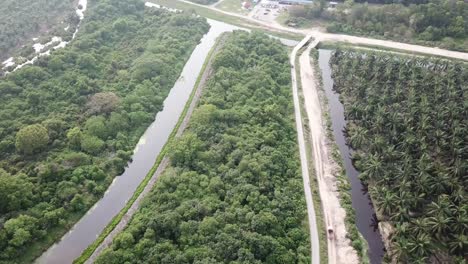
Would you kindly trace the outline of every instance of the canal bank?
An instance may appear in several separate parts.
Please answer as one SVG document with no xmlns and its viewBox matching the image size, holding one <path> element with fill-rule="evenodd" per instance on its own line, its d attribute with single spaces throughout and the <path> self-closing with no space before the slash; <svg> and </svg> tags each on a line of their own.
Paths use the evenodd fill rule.
<svg viewBox="0 0 468 264">
<path fill-rule="evenodd" d="M 164 108 L 156 116 L 155 120 L 149 127 L 141 138 L 136 147 L 130 163 L 123 174 L 115 178 L 104 195 L 74 226 L 62 239 L 51 247 L 38 259 L 35 263 L 54 264 L 72 263 L 74 259 L 80 256 L 84 250 L 96 240 L 104 229 L 127 204 L 152 168 L 156 159 L 161 152 L 169 137 L 176 126 L 195 85 L 199 73 L 209 52 L 213 47 L 218 36 L 225 32 L 232 31 L 238 28 L 216 21 L 208 21 L 211 27 L 209 31 L 202 39 L 199 45 L 194 49 L 179 78 L 164 101 Z"/>
<path fill-rule="evenodd" d="M 167 154 L 170 146 L 174 141 L 174 139 L 179 138 L 187 127 L 193 112 L 198 103 L 207 80 L 211 74 L 211 67 L 213 58 L 223 45 L 226 34 L 223 34 L 218 37 L 214 46 L 210 51 L 207 57 L 188 101 L 187 102 L 178 122 L 158 157 L 152 169 L 148 174 L 146 178 L 150 178 L 148 183 L 143 182 L 140 186 L 144 187 L 143 192 L 136 191 L 134 195 L 135 201 L 130 201 L 124 209 L 113 220 L 109 226 L 105 229 L 94 243 L 89 246 L 79 258 L 73 262 L 77 264 L 85 263 L 90 264 L 94 262 L 106 248 L 111 246 L 115 237 L 126 228 L 133 216 L 138 210 L 143 200 L 146 196 L 153 188 L 157 180 L 169 164 L 170 160 Z"/>
<path fill-rule="evenodd" d="M 339 151 L 349 184 L 349 188 L 351 192 L 351 203 L 355 213 L 355 221 L 357 228 L 367 242 L 369 250 L 368 254 L 370 263 L 375 264 L 381 263 L 384 252 L 384 247 L 380 233 L 378 229 L 378 223 L 374 209 L 365 185 L 364 186 L 358 177 L 359 173 L 354 167 L 352 163 L 352 149 L 347 145 L 344 130 L 346 123 L 343 106 L 339 99 L 339 94 L 333 90 L 333 80 L 331 74 L 331 69 L 329 62 L 332 54 L 332 50 L 327 50 L 319 49 L 318 64 L 322 77 L 322 83 L 325 95 L 328 102 L 328 111 L 331 122 L 332 135 Z"/>
</svg>

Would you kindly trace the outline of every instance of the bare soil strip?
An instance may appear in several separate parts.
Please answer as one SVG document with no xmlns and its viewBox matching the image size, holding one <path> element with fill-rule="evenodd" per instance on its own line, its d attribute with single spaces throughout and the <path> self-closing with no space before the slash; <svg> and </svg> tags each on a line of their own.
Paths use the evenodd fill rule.
<svg viewBox="0 0 468 264">
<path fill-rule="evenodd" d="M 320 264 L 320 250 L 316 218 L 310 185 L 309 166 L 308 168 L 307 154 L 305 146 L 305 140 L 302 121 L 298 92 L 297 78 L 296 74 L 295 63 L 297 53 L 309 40 L 311 36 L 307 36 L 294 48 L 290 56 L 291 67 L 291 75 L 295 116 L 297 133 L 302 175 L 307 208 L 311 243 L 311 252 L 312 264 Z"/>
<path fill-rule="evenodd" d="M 310 51 L 318 44 L 318 40 L 315 40 L 300 57 L 301 80 L 305 106 L 308 118 L 313 152 L 313 160 L 319 188 L 322 204 L 324 211 L 324 218 L 327 228 L 333 229 L 333 233 L 328 236 L 328 259 L 330 264 L 340 263 L 344 263 L 348 264 L 359 263 L 359 259 L 356 250 L 351 246 L 351 242 L 347 237 L 347 232 L 345 226 L 345 221 L 346 211 L 340 206 L 339 192 L 337 188 L 337 179 L 335 175 L 337 168 L 337 164 L 335 164 L 331 155 L 332 151 L 330 148 L 326 134 L 326 125 L 322 118 L 322 111 L 317 86 L 317 81 L 314 75 L 314 70 L 311 64 Z"/>
</svg>

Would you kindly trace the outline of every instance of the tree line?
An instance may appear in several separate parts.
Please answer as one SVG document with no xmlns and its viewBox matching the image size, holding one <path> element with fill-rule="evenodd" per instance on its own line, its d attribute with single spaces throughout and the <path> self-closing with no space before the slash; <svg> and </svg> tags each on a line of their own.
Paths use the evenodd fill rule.
<svg viewBox="0 0 468 264">
<path fill-rule="evenodd" d="M 346 128 L 348 143 L 356 150 L 353 159 L 363 181 L 367 183 L 380 221 L 388 221 L 393 227 L 388 255 L 398 263 L 464 263 L 468 249 L 468 197 L 466 192 L 468 184 L 468 155 L 466 140 L 468 136 L 466 118 L 468 113 L 467 96 L 468 68 L 465 64 L 446 60 L 398 56 L 354 51 L 338 50 L 332 55 L 331 62 L 335 90 L 341 94 L 348 123 Z"/>
<path fill-rule="evenodd" d="M 287 50 L 277 41 L 262 34 L 237 31 L 229 35 L 221 51 L 215 56 L 212 75 L 204 89 L 201 100 L 192 117 L 187 130 L 172 146 L 170 152 L 171 164 L 160 177 L 157 183 L 125 230 L 114 239 L 112 246 L 97 259 L 96 263 L 196 263 L 200 264 L 227 263 L 310 263 L 310 244 L 306 220 L 306 208 L 300 171 L 290 87 L 291 81 Z"/>
<path fill-rule="evenodd" d="M 189 14 L 175 13 L 157 9 L 145 9 L 144 2 L 139 0 L 100 0 L 90 2 L 90 7 L 84 22 L 76 39 L 66 48 L 55 51 L 49 56 L 40 57 L 34 65 L 27 66 L 0 79 L 0 263 L 30 262 L 62 234 L 101 197 L 115 176 L 121 174 L 129 161 L 136 143 L 162 107 L 163 101 L 177 79 L 192 51 L 209 28 L 206 20 Z"/>
<path fill-rule="evenodd" d="M 324 20 L 327 24 L 327 31 L 334 33 L 343 33 L 357 35 L 365 35 L 380 38 L 386 38 L 406 42 L 411 42 L 455 50 L 468 51 L 468 2 L 459 0 L 432 0 L 426 3 L 406 5 L 399 3 L 383 5 L 355 4 L 351 1 L 347 1 L 343 4 L 338 5 L 337 9 L 328 9 L 325 1 L 318 1 L 313 5 L 291 9 L 290 13 L 293 18 L 314 19 Z"/>
</svg>

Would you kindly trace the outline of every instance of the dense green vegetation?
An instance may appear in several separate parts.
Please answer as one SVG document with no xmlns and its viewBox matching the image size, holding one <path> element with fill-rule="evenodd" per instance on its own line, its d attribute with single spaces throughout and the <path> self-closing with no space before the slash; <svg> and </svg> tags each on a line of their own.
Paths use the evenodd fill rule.
<svg viewBox="0 0 468 264">
<path fill-rule="evenodd" d="M 57 33 L 56 35 L 61 35 L 65 33 L 64 29 L 69 23 L 71 26 L 69 32 L 73 32 L 73 29 L 79 20 L 74 11 L 75 8 L 73 0 L 24 0 L 20 1 L 14 0 L 2 0 L 0 7 L 0 60 L 6 59 L 12 50 L 25 42 L 30 41 L 34 37 L 41 37 L 45 31 Z M 28 51 L 33 53 L 33 49 L 29 47 Z M 64 20 L 64 24 L 60 23 Z"/>
<path fill-rule="evenodd" d="M 468 249 L 468 197 L 466 192 L 468 160 L 466 141 L 468 134 L 466 119 L 468 113 L 467 98 L 468 69 L 467 65 L 443 60 L 439 60 L 338 50 L 333 55 L 331 61 L 336 90 L 341 94 L 348 122 L 347 129 L 349 143 L 356 151 L 353 158 L 363 180 L 369 184 L 369 189 L 381 221 L 389 221 L 395 229 L 391 239 L 390 255 L 396 259 L 398 263 L 425 263 L 429 261 L 447 263 L 462 263 Z"/>
<path fill-rule="evenodd" d="M 171 147 L 171 166 L 167 169 L 125 231 L 116 237 L 112 246 L 101 255 L 97 263 L 310 263 L 308 236 L 305 225 L 306 209 L 298 162 L 292 103 L 290 99 L 290 68 L 286 49 L 277 41 L 260 34 L 250 34 L 243 32 L 234 32 L 213 62 L 213 74 L 208 82 L 200 103 L 193 115 L 187 131 Z"/>
<path fill-rule="evenodd" d="M 348 2 L 333 10 L 327 10 L 325 2 L 321 1 L 314 5 L 303 8 L 293 8 L 290 13 L 294 17 L 310 19 L 321 19 L 328 22 L 327 30 L 330 32 L 335 32 L 360 35 L 367 35 L 372 37 L 387 38 L 399 41 L 420 43 L 426 45 L 434 45 L 443 48 L 468 51 L 468 2 L 464 1 L 442 0 L 432 0 L 426 4 L 405 6 L 401 4 L 380 5 L 354 4 Z"/>
<path fill-rule="evenodd" d="M 205 20 L 188 14 L 176 14 L 156 9 L 145 10 L 143 1 L 133 0 L 101 0 L 92 2 L 86 20 L 76 40 L 65 49 L 54 52 L 51 56 L 41 57 L 36 64 L 17 71 L 0 80 L 0 227 L 0 263 L 9 263 L 29 261 L 73 224 L 73 219 L 82 214 L 101 196 L 114 177 L 123 171 L 139 138 L 162 107 L 162 103 L 181 71 L 192 50 L 209 27 Z M 33 247 L 35 252 L 24 254 Z"/>
<path fill-rule="evenodd" d="M 158 155 L 154 164 L 126 204 L 98 236 L 95 241 L 86 248 L 82 253 L 80 257 L 76 258 L 73 262 L 75 264 L 82 264 L 89 260 L 96 250 L 119 224 L 132 214 L 131 208 L 140 196 L 146 194 L 143 193 L 148 186 L 149 182 L 155 177 L 155 174 L 159 167 L 163 165 L 163 161 L 165 158 L 176 137 L 178 137 L 178 132 L 185 124 L 185 118 L 190 116 L 191 104 L 197 102 L 198 93 L 201 89 L 200 87 L 204 81 L 204 73 L 209 70 L 209 66 L 212 59 L 217 50 L 222 44 L 227 33 L 222 33 L 216 40 L 216 42 L 205 58 L 205 61 L 199 74 L 191 93 L 177 122 L 163 147 Z"/>
</svg>

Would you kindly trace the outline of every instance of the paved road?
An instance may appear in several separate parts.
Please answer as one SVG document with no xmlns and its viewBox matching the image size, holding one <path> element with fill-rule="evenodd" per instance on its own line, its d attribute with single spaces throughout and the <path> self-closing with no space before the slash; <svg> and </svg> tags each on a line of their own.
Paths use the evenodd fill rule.
<svg viewBox="0 0 468 264">
<path fill-rule="evenodd" d="M 297 29 L 283 26 L 277 23 L 266 22 L 255 19 L 251 17 L 221 10 L 215 7 L 198 4 L 185 0 L 178 0 L 178 1 L 197 6 L 210 9 L 228 15 L 241 18 L 248 21 L 270 30 L 284 32 L 296 33 L 304 35 L 311 35 L 314 39 L 318 39 L 320 41 L 329 41 L 344 42 L 353 44 L 368 45 L 401 50 L 409 52 L 415 52 L 424 54 L 440 56 L 464 60 L 468 61 L 468 53 L 453 51 L 442 49 L 423 46 L 403 43 L 399 42 L 361 37 L 339 34 L 326 33 L 322 32 L 318 28 L 306 29 Z"/>
<path fill-rule="evenodd" d="M 291 71 L 293 95 L 296 125 L 298 140 L 303 181 L 305 195 L 307 207 L 311 244 L 311 250 L 312 264 L 320 264 L 320 254 L 318 232 L 316 221 L 316 218 L 310 185 L 309 167 L 306 154 L 305 139 L 303 129 L 302 118 L 300 108 L 298 92 L 296 71 L 295 66 L 295 61 L 298 51 L 310 40 L 311 36 L 307 36 L 294 48 L 291 54 L 290 61 L 292 66 Z"/>
</svg>

